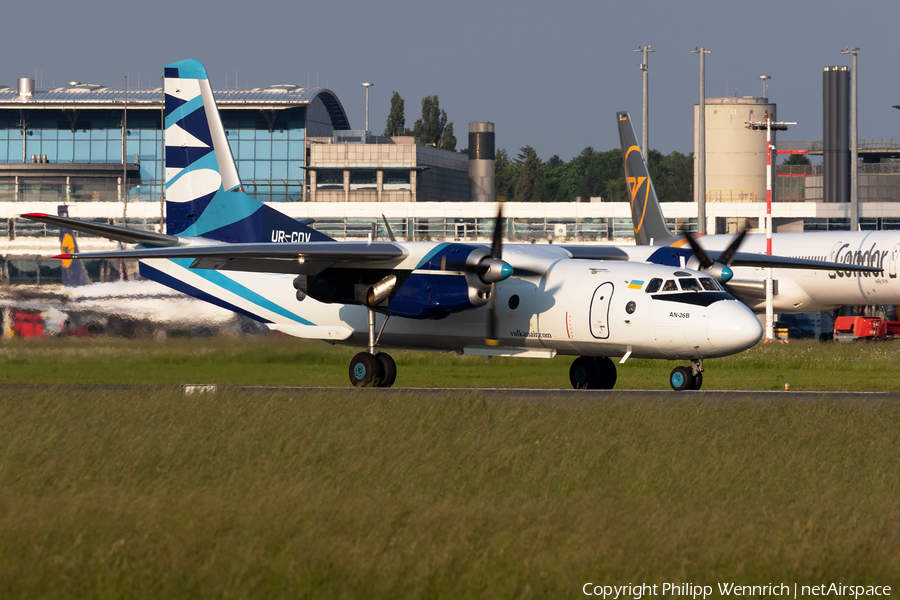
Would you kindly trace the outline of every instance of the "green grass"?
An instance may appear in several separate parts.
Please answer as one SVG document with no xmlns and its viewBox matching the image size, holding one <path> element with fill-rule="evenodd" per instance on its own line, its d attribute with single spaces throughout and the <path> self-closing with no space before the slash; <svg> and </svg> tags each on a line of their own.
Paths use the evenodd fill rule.
<svg viewBox="0 0 900 600">
<path fill-rule="evenodd" d="M 348 362 L 357 349 L 286 338 L 218 338 L 214 339 L 138 340 L 6 340 L 0 343 L 0 383 L 167 383 L 204 382 L 224 384 L 258 384 L 349 387 Z M 815 341 L 796 341 L 789 344 L 760 345 L 742 354 L 705 361 L 704 389 L 781 390 L 786 382 L 798 390 L 900 391 L 900 378 L 895 375 L 900 359 L 900 343 L 819 344 Z M 487 366 L 483 357 L 460 356 L 450 353 L 391 351 L 398 365 L 397 387 L 473 388 L 494 387 L 569 388 L 568 369 L 573 358 L 535 359 L 494 358 Z M 632 360 L 618 367 L 617 389 L 668 389 L 668 375 L 673 367 L 688 361 Z"/>
<path fill-rule="evenodd" d="M 363 597 L 469 598 L 579 596 L 583 583 L 739 582 L 744 584 L 846 582 L 887 585 L 900 583 L 900 440 L 898 404 L 756 402 L 708 403 L 695 399 L 674 403 L 654 402 L 556 403 L 483 402 L 477 392 L 449 394 L 440 400 L 375 399 L 364 393 L 318 392 L 301 395 L 229 393 L 184 397 L 166 390 L 127 398 L 116 392 L 45 390 L 1 400 L 0 420 L 0 597 L 284 598 Z"/>
<path fill-rule="evenodd" d="M 598 403 L 486 401 L 478 390 L 447 392 L 435 399 L 390 398 L 350 389 L 286 393 L 242 392 L 227 384 L 348 385 L 346 369 L 355 350 L 287 339 L 7 341 L 0 344 L 0 382 L 51 384 L 0 389 L 0 598 L 358 598 L 528 598 L 580 596 L 584 583 L 767 583 L 900 585 L 900 403 L 861 401 L 768 401 L 714 402 L 688 395 L 678 401 L 609 399 Z M 738 356 L 708 361 L 705 388 L 779 389 L 789 380 L 793 389 L 897 390 L 898 344 L 827 345 L 797 343 L 759 347 Z M 567 387 L 568 360 L 492 360 L 435 353 L 395 352 L 402 387 Z M 52 383 L 173 383 L 210 382 L 227 385 L 220 394 L 183 396 L 175 390 L 102 391 Z M 664 388 L 671 361 L 630 361 L 618 369 L 622 388 Z"/>
</svg>

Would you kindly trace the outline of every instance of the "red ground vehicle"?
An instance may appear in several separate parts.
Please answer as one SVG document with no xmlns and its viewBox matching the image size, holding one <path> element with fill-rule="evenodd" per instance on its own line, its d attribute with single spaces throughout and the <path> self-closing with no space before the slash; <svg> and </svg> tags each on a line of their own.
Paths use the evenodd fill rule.
<svg viewBox="0 0 900 600">
<path fill-rule="evenodd" d="M 15 337 L 32 338 L 44 336 L 44 322 L 42 317 L 39 313 L 35 313 L 20 311 L 16 311 L 13 316 L 13 332 Z"/>
<path fill-rule="evenodd" d="M 860 340 L 883 340 L 900 338 L 900 321 L 887 321 L 878 317 L 856 316 L 842 316 L 835 319 L 834 334 L 834 340 L 842 342 Z"/>
</svg>

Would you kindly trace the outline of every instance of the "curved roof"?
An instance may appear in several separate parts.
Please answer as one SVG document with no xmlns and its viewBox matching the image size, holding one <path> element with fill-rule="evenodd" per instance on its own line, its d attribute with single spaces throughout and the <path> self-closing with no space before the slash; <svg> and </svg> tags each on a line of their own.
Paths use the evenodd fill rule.
<svg viewBox="0 0 900 600">
<path fill-rule="evenodd" d="M 325 88 L 306 88 L 290 85 L 278 85 L 265 88 L 257 88 L 246 90 L 212 90 L 219 108 L 249 108 L 277 110 L 300 106 L 307 106 L 317 98 L 321 99 L 329 114 L 335 130 L 350 130 L 349 118 L 335 92 Z M 43 90 L 36 90 L 31 96 L 20 96 L 17 90 L 12 88 L 0 89 L 0 107 L 40 109 L 63 108 L 121 108 L 126 96 L 126 91 L 99 86 L 93 90 L 84 86 Z M 159 108 L 163 100 L 161 87 L 151 90 L 128 90 L 127 95 L 127 105 L 142 108 Z"/>
</svg>

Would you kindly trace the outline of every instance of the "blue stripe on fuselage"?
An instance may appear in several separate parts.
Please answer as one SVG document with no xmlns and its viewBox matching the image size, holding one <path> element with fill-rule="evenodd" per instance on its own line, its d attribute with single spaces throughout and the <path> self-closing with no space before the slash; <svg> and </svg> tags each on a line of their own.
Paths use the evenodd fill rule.
<svg viewBox="0 0 900 600">
<path fill-rule="evenodd" d="M 307 320 L 266 298 L 243 285 L 215 270 L 203 269 L 192 269 L 191 271 L 216 286 L 235 294 L 259 307 L 284 317 L 292 321 L 305 325 L 315 326 L 315 324 Z M 173 259 L 172 262 L 184 268 L 189 268 L 194 259 Z M 264 322 L 272 322 L 267 320 L 257 318 Z"/>
<path fill-rule="evenodd" d="M 261 317 L 209 294 L 142 262 L 139 262 L 139 271 L 142 276 L 190 296 L 231 311 L 243 314 L 257 321 L 264 323 L 271 323 L 271 321 Z"/>
</svg>

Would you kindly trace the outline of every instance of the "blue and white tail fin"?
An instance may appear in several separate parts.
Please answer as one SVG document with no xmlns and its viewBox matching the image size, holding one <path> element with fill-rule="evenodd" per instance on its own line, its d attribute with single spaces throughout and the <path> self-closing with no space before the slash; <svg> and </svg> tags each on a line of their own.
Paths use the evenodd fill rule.
<svg viewBox="0 0 900 600">
<path fill-rule="evenodd" d="M 62 261 L 62 284 L 66 287 L 78 287 L 92 284 L 83 262 L 79 260 L 68 259 Z M 67 254 L 78 254 L 78 247 L 75 233 L 72 229 L 61 227 L 59 229 L 59 240 L 62 253 Z M 58 205 L 58 216 L 68 218 L 68 207 L 65 205 Z"/>
<path fill-rule="evenodd" d="M 194 236 L 235 243 L 294 241 L 327 241 L 331 238 L 280 212 L 265 205 L 244 192 L 211 89 L 205 67 L 197 60 L 189 59 L 166 65 L 164 83 L 165 105 L 165 158 L 167 233 L 171 235 Z"/>
<path fill-rule="evenodd" d="M 633 125 L 627 112 L 617 112 L 617 120 L 625 171 L 626 185 L 629 193 L 636 244 L 643 245 L 654 243 L 665 243 L 675 237 L 674 233 L 668 228 L 646 164 L 636 138 Z"/>
</svg>

